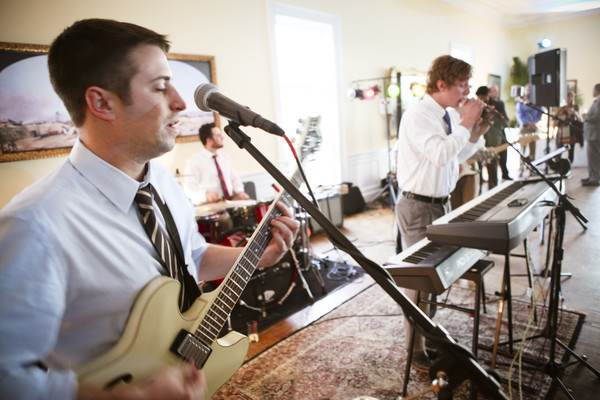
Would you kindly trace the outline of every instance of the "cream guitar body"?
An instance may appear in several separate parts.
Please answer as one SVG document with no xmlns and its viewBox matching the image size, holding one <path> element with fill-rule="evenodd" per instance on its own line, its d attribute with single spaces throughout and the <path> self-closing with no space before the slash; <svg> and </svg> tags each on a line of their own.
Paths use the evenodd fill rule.
<svg viewBox="0 0 600 400">
<path fill-rule="evenodd" d="M 189 333 L 196 332 L 200 324 L 205 318 L 210 305 L 214 302 L 219 293 L 219 289 L 201 296 L 194 303 L 184 314 L 180 313 L 178 306 L 178 294 L 181 286 L 176 280 L 166 277 L 158 277 L 151 281 L 140 293 L 133 307 L 121 338 L 113 348 L 101 356 L 89 362 L 76 367 L 75 371 L 78 375 L 80 383 L 100 387 L 112 387 L 127 383 L 139 382 L 157 373 L 168 366 L 175 366 L 185 362 L 184 358 L 171 348 L 180 344 L 177 338 L 182 330 Z M 225 336 L 217 339 L 210 346 L 210 352 L 205 359 L 202 369 L 206 377 L 208 386 L 207 397 L 211 396 L 237 371 L 244 361 L 249 345 L 247 337 L 233 330 Z M 191 345 L 188 352 L 198 352 L 203 359 L 202 351 L 195 349 L 196 345 Z M 185 360 L 190 354 L 185 354 Z"/>
</svg>

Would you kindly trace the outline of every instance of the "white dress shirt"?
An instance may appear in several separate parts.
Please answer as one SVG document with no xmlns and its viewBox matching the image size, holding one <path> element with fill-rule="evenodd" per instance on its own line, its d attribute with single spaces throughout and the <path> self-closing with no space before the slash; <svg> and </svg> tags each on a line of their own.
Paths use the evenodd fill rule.
<svg viewBox="0 0 600 400">
<path fill-rule="evenodd" d="M 183 186 L 186 194 L 194 204 L 201 204 L 207 201 L 206 196 L 206 191 L 212 191 L 217 193 L 220 199 L 224 197 L 221 184 L 213 157 L 213 153 L 204 148 L 188 160 L 186 164 L 184 175 L 186 175 Z M 217 160 L 221 169 L 227 189 L 232 197 L 236 194 L 244 191 L 244 186 L 242 181 L 233 168 L 232 162 L 229 156 L 221 150 L 217 150 Z"/>
<path fill-rule="evenodd" d="M 10 399 L 70 399 L 76 396 L 77 380 L 70 365 L 92 359 L 111 348 L 120 337 L 131 307 L 140 290 L 153 278 L 166 273 L 142 225 L 134 198 L 138 188 L 150 182 L 168 205 L 180 235 L 187 265 L 192 275 L 197 277 L 197 268 L 208 245 L 198 232 L 191 204 L 166 167 L 155 161 L 150 161 L 145 182 L 139 183 L 96 156 L 77 139 L 67 162 L 16 196 L 0 215 L 0 393 Z M 41 360 L 51 368 L 47 373 L 33 364 Z"/>
<path fill-rule="evenodd" d="M 476 144 L 469 141 L 470 134 L 469 130 L 460 125 L 461 119 L 460 115 L 452 108 L 448 109 L 452 124 L 452 133 L 448 135 L 448 128 L 443 118 L 445 111 L 431 96 L 425 95 L 419 102 L 408 109 L 402 116 L 396 147 L 397 154 L 396 173 L 399 187 L 404 191 L 431 197 L 447 197 L 454 189 L 458 180 L 459 168 L 459 163 L 465 161 L 475 152 L 478 147 L 483 147 L 484 143 L 483 136 Z"/>
</svg>

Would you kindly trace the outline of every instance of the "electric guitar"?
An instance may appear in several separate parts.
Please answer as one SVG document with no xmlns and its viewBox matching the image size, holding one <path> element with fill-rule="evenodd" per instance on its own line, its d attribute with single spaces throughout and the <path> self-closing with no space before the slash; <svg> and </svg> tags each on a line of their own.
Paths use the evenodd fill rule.
<svg viewBox="0 0 600 400">
<path fill-rule="evenodd" d="M 160 276 L 149 282 L 137 296 L 120 339 L 109 351 L 92 360 L 73 367 L 80 383 L 102 388 L 110 388 L 123 384 L 142 381 L 167 367 L 191 361 L 204 372 L 207 383 L 207 398 L 211 397 L 239 368 L 244 361 L 249 347 L 248 338 L 234 330 L 222 337 L 218 337 L 254 272 L 271 238 L 270 221 L 283 213 L 275 205 L 280 202 L 291 208 L 293 200 L 285 191 L 281 189 L 228 274 L 216 289 L 197 298 L 189 309 L 182 314 L 179 309 L 178 300 L 180 284 L 176 279 Z M 291 179 L 296 185 L 300 183 L 297 172 Z"/>
<path fill-rule="evenodd" d="M 169 366 L 174 366 L 190 360 L 205 373 L 207 384 L 207 396 L 211 396 L 237 371 L 244 361 L 249 347 L 248 338 L 233 330 L 223 337 L 218 336 L 252 275 L 270 240 L 270 220 L 283 213 L 275 206 L 277 201 L 287 202 L 283 190 L 273 203 L 229 273 L 218 288 L 197 298 L 190 308 L 182 314 L 178 307 L 179 281 L 163 275 L 152 280 L 142 290 L 134 303 L 121 337 L 114 347 L 99 357 L 74 368 L 80 383 L 100 387 L 112 387 L 124 383 L 130 383 L 142 380 Z"/>
<path fill-rule="evenodd" d="M 464 177 L 467 176 L 475 175 L 479 173 L 479 168 L 477 164 L 478 162 L 484 163 L 496 157 L 496 154 L 505 150 L 509 147 L 510 143 L 504 143 L 504 144 L 488 149 L 478 150 L 473 157 L 460 164 L 458 182 Z M 511 143 L 512 145 L 519 144 L 525 146 L 532 142 L 539 140 L 539 135 L 526 135 Z"/>
<path fill-rule="evenodd" d="M 475 163 L 479 161 L 483 161 L 489 158 L 493 158 L 496 154 L 505 150 L 511 145 L 520 144 L 524 146 L 532 142 L 539 140 L 539 135 L 527 135 L 519 138 L 518 140 L 511 143 L 505 143 L 501 145 L 488 149 L 483 150 L 476 153 L 474 157 L 467 160 L 466 163 L 471 164 Z"/>
</svg>

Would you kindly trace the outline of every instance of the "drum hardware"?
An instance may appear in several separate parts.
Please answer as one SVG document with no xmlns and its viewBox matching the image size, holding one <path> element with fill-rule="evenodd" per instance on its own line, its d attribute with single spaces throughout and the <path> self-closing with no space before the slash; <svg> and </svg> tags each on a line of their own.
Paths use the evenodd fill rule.
<svg viewBox="0 0 600 400">
<path fill-rule="evenodd" d="M 354 265 L 346 263 L 345 261 L 339 262 L 328 260 L 322 260 L 325 262 L 330 264 L 329 270 L 327 274 L 327 278 L 331 280 L 346 280 L 356 274 L 356 268 Z"/>
<path fill-rule="evenodd" d="M 298 248 L 297 253 L 301 253 L 301 265 L 304 266 L 304 271 L 312 270 L 313 273 L 321 286 L 323 291 L 325 291 L 325 283 L 321 271 L 322 260 L 317 257 L 315 257 L 310 244 L 309 226 L 310 220 L 310 215 L 300 208 L 296 213 L 296 218 L 300 224 L 299 233 L 295 243 Z"/>
<path fill-rule="evenodd" d="M 249 309 L 260 312 L 265 318 L 267 310 L 282 304 L 289 296 L 297 284 L 295 279 L 299 277 L 302 287 L 307 293 L 312 303 L 316 300 L 303 274 L 311 269 L 324 292 L 326 284 L 320 271 L 322 261 L 314 256 L 310 246 L 309 221 L 310 215 L 302 210 L 294 214 L 300 224 L 299 233 L 293 246 L 280 262 L 270 267 L 256 270 L 250 280 L 240 299 L 239 304 Z M 211 229 L 205 237 L 212 243 L 230 247 L 244 247 L 266 213 L 270 204 L 262 202 L 252 204 L 244 203 L 218 212 L 226 215 L 230 219 L 226 229 L 219 229 L 215 222 L 218 214 L 211 213 L 212 209 L 203 209 L 204 215 L 197 208 L 197 217 L 199 224 Z M 208 282 L 206 286 L 207 291 L 214 290 L 221 281 Z"/>
</svg>

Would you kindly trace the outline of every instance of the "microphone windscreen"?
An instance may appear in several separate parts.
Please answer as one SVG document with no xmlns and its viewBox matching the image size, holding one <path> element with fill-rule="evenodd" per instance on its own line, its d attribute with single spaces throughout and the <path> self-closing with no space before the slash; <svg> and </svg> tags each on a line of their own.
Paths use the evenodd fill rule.
<svg viewBox="0 0 600 400">
<path fill-rule="evenodd" d="M 198 86 L 194 94 L 194 99 L 197 106 L 200 110 L 205 111 L 213 111 L 208 104 L 208 97 L 213 93 L 218 92 L 218 88 L 213 84 L 209 83 L 205 83 Z"/>
</svg>

